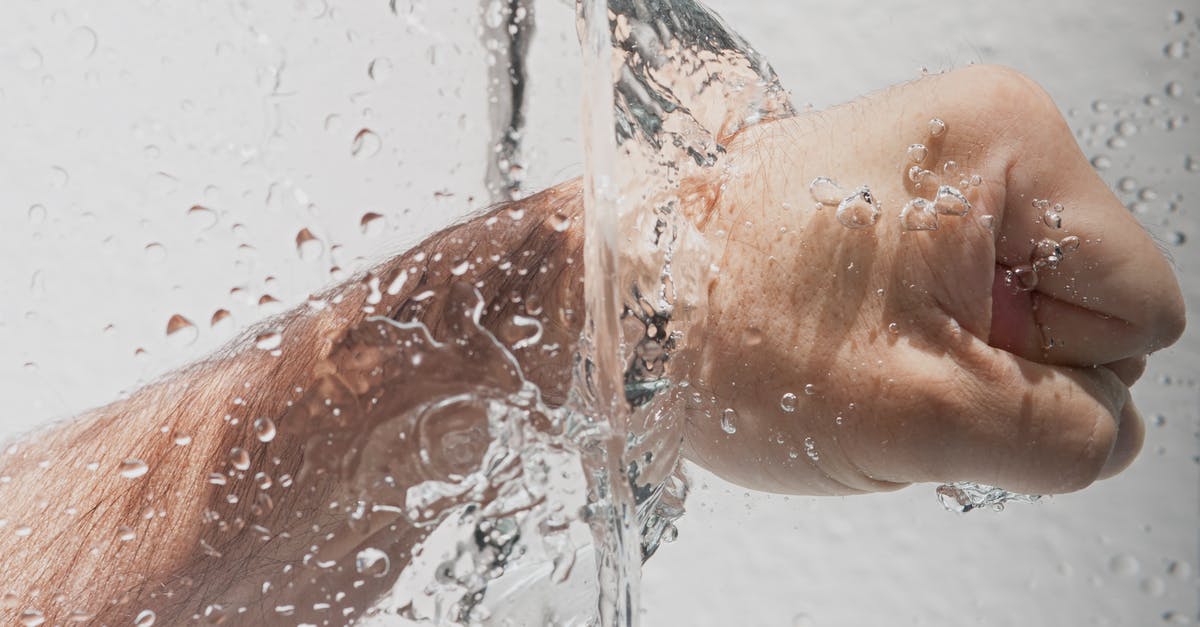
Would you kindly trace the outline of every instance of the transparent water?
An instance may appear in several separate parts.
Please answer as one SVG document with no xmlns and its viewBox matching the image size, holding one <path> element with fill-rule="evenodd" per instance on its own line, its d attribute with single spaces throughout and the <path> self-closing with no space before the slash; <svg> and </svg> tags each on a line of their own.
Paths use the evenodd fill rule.
<svg viewBox="0 0 1200 627">
<path fill-rule="evenodd" d="M 556 615 L 516 622 L 631 624 L 636 621 L 638 563 L 675 534 L 672 522 L 680 515 L 687 486 L 676 473 L 674 417 L 655 413 L 655 402 L 687 389 L 652 360 L 638 363 L 658 342 L 642 343 L 650 326 L 685 345 L 688 320 L 703 309 L 702 299 L 686 290 L 685 269 L 703 265 L 704 247 L 670 211 L 675 182 L 689 169 L 719 166 L 721 137 L 747 122 L 790 111 L 763 59 L 691 4 L 674 3 L 679 22 L 659 23 L 667 3 L 614 3 L 608 7 L 628 20 L 616 41 L 667 51 L 652 63 L 626 57 L 621 64 L 605 64 L 610 54 L 621 60 L 629 47 L 612 46 L 599 3 L 584 5 L 583 46 L 591 68 L 584 79 L 593 121 L 588 125 L 589 243 L 603 243 L 588 250 L 589 344 L 594 386 L 577 389 L 573 405 L 547 407 L 494 337 L 474 323 L 472 293 L 438 294 L 467 318 L 450 341 L 435 342 L 426 328 L 377 320 L 371 328 L 380 336 L 360 338 L 367 346 L 384 338 L 399 381 L 418 374 L 435 389 L 438 379 L 412 363 L 414 345 L 435 364 L 479 364 L 480 389 L 465 395 L 424 388 L 399 401 L 396 413 L 364 433 L 356 446 L 367 446 L 384 433 L 409 433 L 414 438 L 469 446 L 487 432 L 486 464 L 478 469 L 462 467 L 453 445 L 427 449 L 439 454 L 410 460 L 397 455 L 397 464 L 416 464 L 439 476 L 398 494 L 383 475 L 358 466 L 353 456 L 321 455 L 330 465 L 315 468 L 354 477 L 366 498 L 353 504 L 356 512 L 413 520 L 426 536 L 423 553 L 404 566 L 377 546 L 357 550 L 354 568 L 366 578 L 390 582 L 390 595 L 373 608 L 379 620 L 484 621 L 555 607 Z M 520 125 L 516 96 L 488 130 L 503 148 L 478 178 L 496 198 L 521 194 L 521 143 L 509 141 Z M 332 257 L 336 237 L 299 224 L 287 237 L 302 261 Z M 187 345 L 210 318 L 214 327 L 231 314 L 223 308 L 203 316 L 164 316 L 168 339 Z M 350 127 L 347 153 L 363 163 L 387 153 L 387 133 Z M 690 79 L 715 65 L 732 69 L 728 83 L 734 93 L 697 93 Z M 303 205 L 302 184 L 292 181 L 271 187 L 267 203 Z M 663 73 L 699 51 L 717 53 L 691 72 Z M 148 472 L 144 461 L 131 457 L 120 464 L 120 475 L 134 481 Z M 364 233 L 384 219 L 373 208 L 353 217 L 354 228 Z M 394 62 L 372 60 L 368 78 L 383 81 L 397 72 Z M 168 246 L 152 241 L 144 245 L 144 257 L 157 263 L 169 258 Z M 197 203 L 188 213 L 200 230 L 213 221 L 212 210 Z M 259 350 L 276 350 L 282 337 L 266 331 L 253 339 Z M 984 486 L 967 501 L 990 504 L 1003 497 Z M 254 437 L 270 442 L 273 425 L 255 422 Z M 545 581 L 557 582 L 566 599 L 547 600 Z M 242 451 L 229 451 L 229 468 L 247 470 Z M 28 219 L 44 224 L 48 210 L 34 203 Z M 737 416 L 719 412 L 726 432 L 737 432 Z M 640 315 L 619 315 L 630 302 L 646 304 Z M 69 186 L 67 170 L 52 172 L 54 185 Z M 661 220 L 672 237 L 651 239 Z M 668 276 L 683 288 L 668 293 L 661 287 Z M 430 424 L 457 425 L 446 432 L 425 432 Z M 503 31 L 510 18 L 502 11 L 493 26 Z M 566 469 L 565 476 L 545 476 L 544 468 Z M 1137 570 L 1121 559 L 1112 572 Z M 607 107 L 604 94 L 614 91 L 616 108 Z M 387 509 L 394 502 L 405 502 L 402 512 Z M 662 42 L 688 41 L 677 50 Z M 807 442 L 801 454 L 817 454 Z M 153 618 L 137 614 L 139 625 Z"/>
</svg>

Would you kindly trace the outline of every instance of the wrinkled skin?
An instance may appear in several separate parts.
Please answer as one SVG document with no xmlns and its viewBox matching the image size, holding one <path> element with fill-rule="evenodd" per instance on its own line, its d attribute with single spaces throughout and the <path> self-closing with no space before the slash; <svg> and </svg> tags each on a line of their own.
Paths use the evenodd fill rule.
<svg viewBox="0 0 1200 627">
<path fill-rule="evenodd" d="M 1128 466 L 1140 447 L 1144 429 L 1127 388 L 1141 375 L 1148 354 L 1173 342 L 1183 332 L 1184 316 L 1180 289 L 1164 256 L 1089 165 L 1051 99 L 1029 79 L 1004 68 L 974 67 L 903 85 L 835 109 L 751 127 L 731 141 L 720 200 L 703 222 L 705 231 L 723 246 L 718 274 L 710 288 L 710 309 L 691 376 L 704 391 L 704 402 L 690 409 L 686 456 L 715 472 L 748 487 L 793 493 L 849 493 L 885 490 L 918 481 L 972 480 L 1032 493 L 1071 492 Z M 944 162 L 957 161 L 960 173 L 942 182 L 957 186 L 962 176 L 979 175 L 982 184 L 964 189 L 973 207 L 966 217 L 942 215 L 935 231 L 902 231 L 898 216 L 903 205 L 914 196 L 932 197 L 936 184 L 916 189 L 908 177 L 907 147 L 917 142 L 930 148 L 922 167 L 941 173 Z M 808 184 L 817 176 L 831 177 L 848 193 L 866 184 L 883 210 L 875 226 L 854 231 L 839 224 L 831 206 L 815 210 Z M 1053 270 L 1041 269 L 1035 291 L 1020 291 L 1005 283 L 1005 271 L 1029 261 L 1035 240 L 1077 236 L 1082 244 Z M 1053 230 L 1042 221 L 1037 198 L 1064 205 L 1061 229 Z M 726 408 L 734 409 L 736 434 L 724 433 L 717 419 Z M 932 139 L 928 129 L 932 117 L 944 119 L 949 131 Z M 795 412 L 781 410 L 780 398 L 788 392 L 798 396 Z"/>
</svg>

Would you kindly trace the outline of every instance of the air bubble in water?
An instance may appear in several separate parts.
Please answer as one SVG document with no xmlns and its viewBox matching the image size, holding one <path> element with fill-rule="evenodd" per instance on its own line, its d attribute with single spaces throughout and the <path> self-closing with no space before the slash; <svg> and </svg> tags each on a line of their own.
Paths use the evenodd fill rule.
<svg viewBox="0 0 1200 627">
<path fill-rule="evenodd" d="M 361 550 L 356 554 L 355 565 L 355 569 L 358 573 L 374 577 L 380 577 L 386 575 L 390 569 L 390 560 L 386 553 L 376 548 L 370 547 Z"/>
<path fill-rule="evenodd" d="M 990 214 L 984 214 L 980 216 L 980 223 L 983 227 L 989 231 L 994 231 L 995 227 L 995 216 Z"/>
<path fill-rule="evenodd" d="M 932 203 L 923 198 L 913 198 L 905 204 L 900 214 L 900 222 L 902 230 L 911 231 L 930 231 L 938 229 L 938 215 Z"/>
<path fill-rule="evenodd" d="M 134 623 L 135 627 L 152 627 L 155 623 L 156 619 L 156 615 L 154 611 L 148 609 L 140 612 L 136 617 Z"/>
<path fill-rule="evenodd" d="M 1043 223 L 1048 227 L 1054 229 L 1061 229 L 1062 225 L 1062 217 L 1060 213 L 1055 212 L 1052 210 L 1045 210 L 1042 216 Z"/>
<path fill-rule="evenodd" d="M 231 464 L 236 470 L 245 471 L 249 469 L 251 461 L 249 453 L 244 449 L 240 447 L 233 447 L 230 451 L 229 459 Z"/>
<path fill-rule="evenodd" d="M 912 163 L 919 164 L 924 162 L 928 155 L 928 150 L 926 146 L 918 143 L 910 145 L 907 149 L 907 157 Z"/>
<path fill-rule="evenodd" d="M 120 476 L 127 479 L 133 479 L 138 478 L 144 475 L 148 472 L 148 466 L 143 460 L 136 458 L 127 458 L 121 464 L 119 470 Z"/>
<path fill-rule="evenodd" d="M 295 242 L 298 254 L 302 260 L 311 261 L 319 258 L 323 252 L 324 248 L 323 243 L 307 228 L 302 228 L 295 237 Z"/>
<path fill-rule="evenodd" d="M 727 408 L 722 413 L 720 421 L 720 426 L 723 431 L 728 434 L 735 434 L 737 429 L 735 424 L 736 412 L 731 408 Z"/>
<path fill-rule="evenodd" d="M 45 617 L 40 611 L 32 609 L 26 609 L 21 614 L 20 622 L 25 627 L 36 627 L 42 625 L 45 621 Z"/>
<path fill-rule="evenodd" d="M 275 424 L 269 417 L 259 417 L 254 421 L 253 426 L 255 434 L 258 440 L 265 443 L 272 441 L 275 437 L 277 432 Z"/>
<path fill-rule="evenodd" d="M 782 395 L 780 402 L 780 406 L 783 411 L 790 413 L 796 411 L 798 398 L 794 393 L 789 392 Z"/>
<path fill-rule="evenodd" d="M 129 542 L 135 540 L 137 536 L 136 532 L 133 528 L 126 525 L 122 525 L 118 527 L 117 534 L 117 539 L 121 542 Z"/>
<path fill-rule="evenodd" d="M 860 229 L 869 227 L 875 224 L 881 212 L 867 186 L 863 186 L 858 191 L 842 200 L 838 207 L 835 215 L 837 219 L 843 226 L 853 229 Z"/>
<path fill-rule="evenodd" d="M 355 136 L 352 144 L 351 153 L 354 157 L 363 159 L 375 156 L 382 149 L 382 142 L 379 136 L 369 129 L 363 128 Z"/>
<path fill-rule="evenodd" d="M 1059 243 L 1059 247 L 1064 254 L 1074 253 L 1079 248 L 1081 241 L 1079 237 L 1075 236 L 1066 236 Z"/>
<path fill-rule="evenodd" d="M 816 449 L 814 440 L 810 437 L 806 437 L 804 441 L 805 452 L 811 461 L 819 461 L 820 455 Z"/>
<path fill-rule="evenodd" d="M 957 482 L 939 486 L 936 490 L 936 495 L 940 503 L 946 510 L 959 513 L 965 513 L 982 508 L 989 507 L 997 511 L 1002 510 L 1005 503 L 1011 502 L 1028 503 L 1035 503 L 1042 498 L 1037 495 L 1028 495 L 1011 492 L 992 486 L 970 482 Z"/>
<path fill-rule="evenodd" d="M 947 126 L 945 122 L 939 118 L 932 118 L 928 124 L 928 132 L 931 137 L 938 138 L 944 135 L 947 130 Z"/>
<path fill-rule="evenodd" d="M 809 190 L 814 200 L 822 205 L 833 206 L 837 206 L 841 201 L 844 196 L 843 190 L 831 179 L 827 177 L 817 177 L 810 183 Z"/>
<path fill-rule="evenodd" d="M 1018 289 L 1024 291 L 1029 291 L 1035 289 L 1038 283 L 1038 275 L 1032 265 L 1024 265 L 1013 268 L 1009 272 L 1009 283 Z"/>
<path fill-rule="evenodd" d="M 804 393 L 809 396 L 815 395 L 816 391 L 815 385 L 810 383 L 804 386 Z"/>
<path fill-rule="evenodd" d="M 938 190 L 934 200 L 934 207 L 938 214 L 957 216 L 962 216 L 968 213 L 971 207 L 970 203 L 962 192 L 956 188 L 946 185 L 941 185 Z"/>
</svg>

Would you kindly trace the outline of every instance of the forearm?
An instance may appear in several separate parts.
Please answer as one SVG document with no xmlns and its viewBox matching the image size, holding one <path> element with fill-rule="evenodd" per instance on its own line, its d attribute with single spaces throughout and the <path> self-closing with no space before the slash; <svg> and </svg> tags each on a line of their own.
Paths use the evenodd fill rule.
<svg viewBox="0 0 1200 627">
<path fill-rule="evenodd" d="M 301 482 L 307 431 L 283 418 L 332 367 L 346 334 L 376 315 L 426 322 L 435 337 L 445 335 L 444 298 L 427 296 L 457 282 L 473 285 L 485 299 L 480 324 L 508 344 L 525 371 L 554 403 L 565 397 L 573 339 L 582 321 L 579 196 L 577 183 L 568 183 L 437 234 L 419 246 L 257 328 L 210 359 L 176 373 L 122 401 L 19 443 L 0 456 L 0 518 L 7 522 L 0 534 L 0 595 L 6 595 L 0 617 L 10 620 L 28 610 L 40 612 L 49 622 L 64 621 L 73 610 L 108 620 L 135 616 L 146 607 L 181 620 L 204 610 L 203 604 L 246 595 L 228 589 L 250 578 L 282 584 L 285 563 L 302 570 L 315 540 L 338 526 L 343 513 L 329 505 L 344 489 L 336 475 L 317 473 Z M 512 324 L 514 314 L 538 320 L 544 329 L 541 343 L 522 343 L 523 329 Z"/>
</svg>

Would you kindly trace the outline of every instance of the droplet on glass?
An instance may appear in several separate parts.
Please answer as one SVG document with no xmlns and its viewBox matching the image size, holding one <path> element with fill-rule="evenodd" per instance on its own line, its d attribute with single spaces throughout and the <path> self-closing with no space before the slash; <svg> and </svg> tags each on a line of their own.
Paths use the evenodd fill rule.
<svg viewBox="0 0 1200 627">
<path fill-rule="evenodd" d="M 278 331 L 267 331 L 256 336 L 255 341 L 255 346 L 262 350 L 274 350 L 280 348 L 282 341 L 282 334 Z"/>
<path fill-rule="evenodd" d="M 971 207 L 970 203 L 962 192 L 956 188 L 946 185 L 941 185 L 938 190 L 934 200 L 934 207 L 937 213 L 944 215 L 959 216 L 967 215 Z"/>
<path fill-rule="evenodd" d="M 161 243 L 153 242 L 148 244 L 143 248 L 148 262 L 154 264 L 160 264 L 164 262 L 167 256 L 166 248 Z"/>
<path fill-rule="evenodd" d="M 362 233 L 367 236 L 372 237 L 379 235 L 384 229 L 386 225 L 386 220 L 384 216 L 378 213 L 372 212 L 368 212 L 363 214 L 360 220 L 360 228 Z"/>
<path fill-rule="evenodd" d="M 47 215 L 47 210 L 42 204 L 35 204 L 30 206 L 27 213 L 29 223 L 33 226 L 39 226 L 45 222 Z"/>
<path fill-rule="evenodd" d="M 731 408 L 727 408 L 722 413 L 720 421 L 720 426 L 723 431 L 728 434 L 734 434 L 737 430 L 735 422 L 736 416 L 736 412 Z"/>
<path fill-rule="evenodd" d="M 259 441 L 264 443 L 272 441 L 276 435 L 276 428 L 274 422 L 268 417 L 259 417 L 254 421 L 253 426 L 256 436 Z"/>
<path fill-rule="evenodd" d="M 355 136 L 352 144 L 351 153 L 354 157 L 363 159 L 375 156 L 382 149 L 382 142 L 379 136 L 369 129 L 363 128 Z"/>
<path fill-rule="evenodd" d="M 1200 159 L 1191 155 L 1186 155 L 1184 159 L 1184 167 L 1186 171 L 1194 173 L 1200 172 Z"/>
<path fill-rule="evenodd" d="M 95 31 L 87 26 L 79 26 L 72 30 L 68 38 L 68 46 L 72 55 L 80 59 L 85 59 L 91 57 L 95 52 L 98 46 L 98 37 Z"/>
<path fill-rule="evenodd" d="M 371 61 L 368 65 L 367 74 L 373 80 L 379 82 L 386 80 L 390 75 L 393 69 L 393 65 L 389 58 L 384 57 L 380 57 Z"/>
<path fill-rule="evenodd" d="M 221 309 L 215 310 L 210 319 L 210 327 L 214 328 L 226 321 L 232 321 L 232 314 L 226 309 Z"/>
<path fill-rule="evenodd" d="M 295 237 L 296 248 L 301 259 L 305 261 L 312 261 L 319 258 L 323 252 L 324 248 L 323 243 L 307 228 L 302 228 Z"/>
<path fill-rule="evenodd" d="M 1181 59 L 1187 56 L 1187 41 L 1183 40 L 1168 42 L 1163 49 L 1164 56 L 1170 59 Z"/>
<path fill-rule="evenodd" d="M 876 223 L 880 214 L 880 210 L 867 186 L 863 186 L 858 191 L 842 200 L 836 211 L 836 218 L 843 226 L 853 229 L 860 229 L 870 227 Z"/>
<path fill-rule="evenodd" d="M 816 177 L 810 184 L 809 189 L 813 199 L 822 205 L 833 206 L 837 206 L 844 196 L 843 190 L 831 179 L 827 177 Z"/>
<path fill-rule="evenodd" d="M 911 231 L 930 231 L 938 229 L 938 215 L 932 203 L 923 198 L 914 198 L 907 202 L 900 213 L 900 222 L 902 230 Z"/>
<path fill-rule="evenodd" d="M 216 225 L 218 220 L 216 212 L 206 207 L 199 205 L 194 205 L 188 209 L 187 214 L 189 222 L 198 230 L 206 230 Z"/>
<path fill-rule="evenodd" d="M 198 336 L 198 330 L 192 322 L 180 314 L 173 314 L 168 321 L 166 327 L 166 334 L 172 341 L 172 343 L 180 345 L 188 345 L 195 341 Z"/>
<path fill-rule="evenodd" d="M 148 472 L 148 466 L 143 460 L 136 458 L 127 458 L 121 464 L 119 468 L 119 473 L 121 477 L 128 479 L 133 479 L 141 477 Z"/>
</svg>

